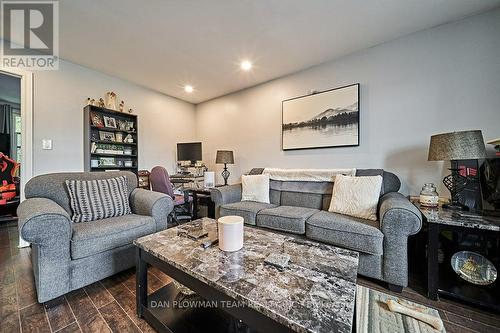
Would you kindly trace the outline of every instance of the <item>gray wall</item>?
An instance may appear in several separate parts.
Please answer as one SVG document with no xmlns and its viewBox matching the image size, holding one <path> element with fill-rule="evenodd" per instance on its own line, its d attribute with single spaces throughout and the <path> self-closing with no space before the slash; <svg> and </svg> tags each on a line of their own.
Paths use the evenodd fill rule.
<svg viewBox="0 0 500 333">
<path fill-rule="evenodd" d="M 195 140 L 195 106 L 174 98 L 69 62 L 61 61 L 59 71 L 37 71 L 34 75 L 34 175 L 62 171 L 83 171 L 83 107 L 87 97 L 95 98 L 104 97 L 105 92 L 112 91 L 117 93 L 118 101 L 124 100 L 127 108 L 132 107 L 139 117 L 139 169 L 150 169 L 156 165 L 163 165 L 170 171 L 174 171 L 177 142 Z M 53 150 L 42 150 L 42 139 L 53 139 Z"/>
<path fill-rule="evenodd" d="M 197 136 L 204 144 L 204 160 L 220 174 L 220 166 L 214 166 L 216 149 L 235 150 L 235 165 L 229 167 L 232 174 L 230 182 L 237 182 L 240 175 L 253 167 L 267 167 L 334 168 L 338 167 L 383 168 L 397 173 L 403 181 L 403 193 L 418 193 L 424 182 L 440 183 L 442 175 L 446 173 L 447 163 L 426 161 L 429 137 L 433 134 L 457 130 L 482 129 L 485 140 L 500 137 L 500 9 L 413 34 L 283 78 L 197 105 Z M 306 94 L 312 89 L 323 90 L 353 83 L 361 83 L 361 134 L 359 147 L 306 150 L 285 152 L 280 149 L 281 100 Z M 440 194 L 449 195 L 441 186 Z M 217 182 L 222 182 L 220 175 Z"/>
</svg>

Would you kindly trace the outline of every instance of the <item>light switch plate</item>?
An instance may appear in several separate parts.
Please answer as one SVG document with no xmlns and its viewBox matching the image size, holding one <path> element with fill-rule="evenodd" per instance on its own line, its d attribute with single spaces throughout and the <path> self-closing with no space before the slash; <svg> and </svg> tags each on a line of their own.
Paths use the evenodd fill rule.
<svg viewBox="0 0 500 333">
<path fill-rule="evenodd" d="M 45 150 L 52 150 L 52 140 L 48 139 L 43 139 L 42 142 L 42 149 Z"/>
</svg>

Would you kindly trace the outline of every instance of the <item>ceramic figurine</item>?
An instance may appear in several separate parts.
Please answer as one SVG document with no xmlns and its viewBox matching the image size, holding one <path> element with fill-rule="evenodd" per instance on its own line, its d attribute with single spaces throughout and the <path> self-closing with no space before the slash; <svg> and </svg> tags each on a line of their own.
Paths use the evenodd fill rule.
<svg viewBox="0 0 500 333">
<path fill-rule="evenodd" d="M 104 98 L 100 98 L 98 102 L 98 106 L 103 108 L 105 107 L 105 103 L 103 99 Z"/>
<path fill-rule="evenodd" d="M 91 100 L 89 96 L 86 100 L 86 104 L 84 105 L 92 105 L 91 102 Z"/>
<path fill-rule="evenodd" d="M 131 134 L 129 134 L 124 138 L 123 142 L 128 143 L 132 143 L 134 142 L 133 138 Z"/>
<path fill-rule="evenodd" d="M 96 100 L 94 99 L 90 99 L 90 100 L 89 104 L 93 106 L 97 106 Z"/>
<path fill-rule="evenodd" d="M 119 105 L 119 110 L 120 112 L 124 112 L 124 101 L 121 101 Z"/>
<path fill-rule="evenodd" d="M 105 95 L 105 104 L 106 108 L 110 109 L 115 110 L 117 109 L 116 104 L 116 94 L 113 92 L 107 92 Z"/>
<path fill-rule="evenodd" d="M 133 113 L 133 109 L 131 108 L 129 108 L 128 113 Z"/>
</svg>

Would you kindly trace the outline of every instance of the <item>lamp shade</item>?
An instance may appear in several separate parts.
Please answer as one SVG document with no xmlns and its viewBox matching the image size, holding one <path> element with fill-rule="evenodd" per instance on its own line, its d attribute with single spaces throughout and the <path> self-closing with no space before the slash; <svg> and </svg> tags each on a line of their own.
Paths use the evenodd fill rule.
<svg viewBox="0 0 500 333">
<path fill-rule="evenodd" d="M 464 131 L 439 134 L 431 136 L 428 155 L 428 161 L 454 160 L 475 159 L 481 159 L 486 157 L 485 146 L 481 130 L 472 130 L 470 131 Z"/>
<path fill-rule="evenodd" d="M 222 150 L 218 150 L 216 156 L 216 164 L 234 164 L 234 160 L 233 151 Z"/>
</svg>

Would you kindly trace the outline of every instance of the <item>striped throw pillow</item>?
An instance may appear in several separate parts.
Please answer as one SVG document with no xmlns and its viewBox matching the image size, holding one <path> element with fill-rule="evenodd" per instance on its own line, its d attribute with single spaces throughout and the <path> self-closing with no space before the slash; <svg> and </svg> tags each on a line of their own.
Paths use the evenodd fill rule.
<svg viewBox="0 0 500 333">
<path fill-rule="evenodd" d="M 127 184 L 127 180 L 125 176 L 115 178 L 83 181 L 81 180 L 66 180 L 66 185 L 68 189 L 70 200 L 70 205 L 73 211 L 72 222 L 86 222 L 124 215 L 131 214 L 129 203 Z"/>
</svg>

